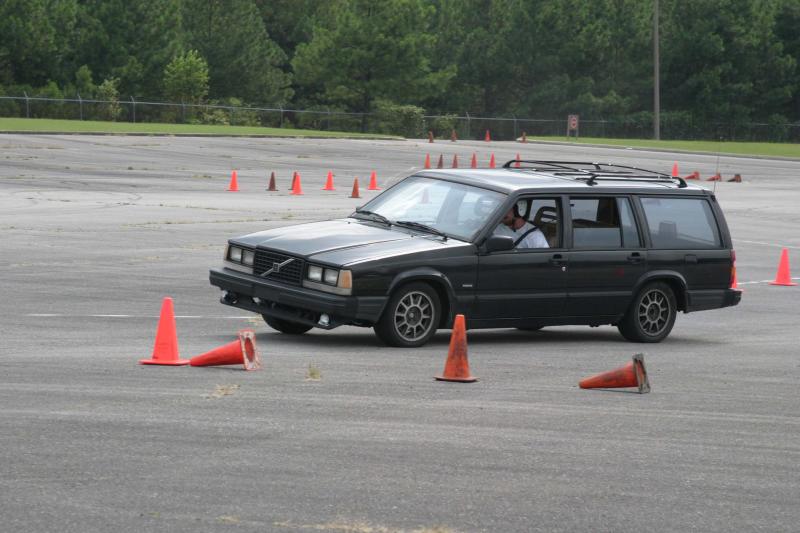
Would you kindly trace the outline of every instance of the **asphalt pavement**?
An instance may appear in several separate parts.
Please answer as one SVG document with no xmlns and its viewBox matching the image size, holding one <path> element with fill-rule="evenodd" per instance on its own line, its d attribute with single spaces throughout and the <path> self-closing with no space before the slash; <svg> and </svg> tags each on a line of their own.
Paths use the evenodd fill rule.
<svg viewBox="0 0 800 533">
<path fill-rule="evenodd" d="M 0 136 L 0 530 L 17 532 L 268 531 L 398 532 L 561 531 L 797 531 L 800 520 L 800 363 L 797 304 L 800 287 L 771 286 L 783 246 L 800 276 L 800 162 L 542 144 L 353 140 L 24 135 Z M 702 182 L 715 189 L 734 238 L 742 303 L 734 308 L 680 315 L 668 340 L 652 346 L 628 343 L 611 327 L 555 327 L 536 332 L 497 330 L 469 331 L 469 362 L 477 384 L 440 383 L 432 379 L 443 370 L 450 332 L 444 330 L 420 350 L 382 347 L 369 329 L 348 327 L 287 337 L 268 328 L 260 317 L 219 304 L 219 290 L 208 284 L 208 269 L 221 263 L 226 238 L 258 230 L 344 216 L 379 192 L 365 190 L 372 169 L 382 188 L 422 167 L 426 154 L 467 165 L 474 152 L 485 167 L 492 152 L 500 163 L 512 157 L 608 161 L 669 172 L 677 160 L 681 174 L 743 176 L 743 183 Z M 234 340 L 238 328 L 254 327 L 265 368 L 254 373 L 235 368 L 148 367 L 136 363 L 150 356 L 163 297 L 173 297 L 181 356 L 188 358 Z M 580 390 L 579 379 L 623 364 L 644 350 L 653 392 Z M 287 193 L 293 171 L 300 172 L 304 196 Z M 334 172 L 336 191 L 321 191 L 328 171 Z M 239 192 L 227 192 L 231 170 L 238 171 Z M 348 198 L 356 176 L 365 200 Z M 271 171 L 276 172 L 279 192 L 266 192 Z"/>
</svg>

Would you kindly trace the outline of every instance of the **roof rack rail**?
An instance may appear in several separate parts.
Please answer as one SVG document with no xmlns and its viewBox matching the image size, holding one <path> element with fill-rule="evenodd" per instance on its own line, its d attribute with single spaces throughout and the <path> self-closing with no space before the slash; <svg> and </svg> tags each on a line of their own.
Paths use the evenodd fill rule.
<svg viewBox="0 0 800 533">
<path fill-rule="evenodd" d="M 595 185 L 598 180 L 623 180 L 678 183 L 678 188 L 687 188 L 687 183 L 683 178 L 636 167 L 606 163 L 579 161 L 542 160 L 533 160 L 511 159 L 504 164 L 502 168 L 515 168 L 550 173 L 561 177 L 586 180 L 587 185 Z"/>
</svg>

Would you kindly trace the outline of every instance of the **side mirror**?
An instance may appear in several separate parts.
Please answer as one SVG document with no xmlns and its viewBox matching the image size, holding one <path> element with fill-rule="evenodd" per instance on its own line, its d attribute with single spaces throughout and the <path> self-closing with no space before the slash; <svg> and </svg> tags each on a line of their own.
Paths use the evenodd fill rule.
<svg viewBox="0 0 800 533">
<path fill-rule="evenodd" d="M 514 248 L 514 239 L 509 236 L 503 236 L 493 235 L 488 238 L 485 246 L 488 253 L 499 251 L 503 251 L 510 250 Z"/>
</svg>

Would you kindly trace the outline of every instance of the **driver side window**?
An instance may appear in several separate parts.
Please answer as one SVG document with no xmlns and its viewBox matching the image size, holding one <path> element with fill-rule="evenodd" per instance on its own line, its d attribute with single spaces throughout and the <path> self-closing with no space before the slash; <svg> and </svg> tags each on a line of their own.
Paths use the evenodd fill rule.
<svg viewBox="0 0 800 533">
<path fill-rule="evenodd" d="M 561 218 L 559 212 L 559 202 L 557 198 L 541 198 L 537 197 L 531 199 L 530 208 L 527 215 L 528 221 L 539 229 L 544 235 L 548 243 L 550 248 L 559 248 L 561 245 Z"/>
</svg>

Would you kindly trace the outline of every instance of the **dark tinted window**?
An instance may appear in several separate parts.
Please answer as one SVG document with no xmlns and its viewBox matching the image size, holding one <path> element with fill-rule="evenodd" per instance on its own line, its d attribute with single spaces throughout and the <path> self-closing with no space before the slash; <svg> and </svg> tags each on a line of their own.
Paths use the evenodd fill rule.
<svg viewBox="0 0 800 533">
<path fill-rule="evenodd" d="M 649 232 L 654 248 L 669 249 L 690 249 L 717 248 L 722 247 L 718 229 L 710 206 L 705 199 L 642 197 L 641 201 L 646 217 Z"/>
<path fill-rule="evenodd" d="M 640 247 L 640 239 L 630 203 L 629 198 L 617 198 L 617 204 L 620 215 L 620 219 L 623 237 L 623 246 L 626 248 L 636 248 Z"/>
<path fill-rule="evenodd" d="M 573 247 L 586 249 L 601 248 L 621 248 L 622 240 L 619 211 L 614 197 L 607 198 L 571 198 L 570 202 L 571 206 L 573 239 Z"/>
</svg>

